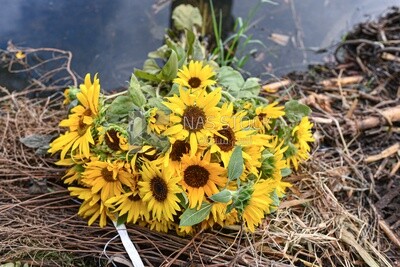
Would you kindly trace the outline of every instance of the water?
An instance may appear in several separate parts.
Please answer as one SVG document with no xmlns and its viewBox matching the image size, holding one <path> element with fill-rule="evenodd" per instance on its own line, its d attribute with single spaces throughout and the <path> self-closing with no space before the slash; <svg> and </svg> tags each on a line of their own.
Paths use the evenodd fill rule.
<svg viewBox="0 0 400 267">
<path fill-rule="evenodd" d="M 282 75 L 293 70 L 305 70 L 308 64 L 315 63 L 328 62 L 333 60 L 333 55 L 334 47 L 348 31 L 350 31 L 355 24 L 375 19 L 390 7 L 400 4 L 399 0 L 354 0 L 350 1 L 346 0 L 288 0 L 284 1 L 276 1 L 279 5 L 273 6 L 268 4 L 264 4 L 262 9 L 257 14 L 258 23 L 253 27 L 254 38 L 262 41 L 268 47 L 260 49 L 258 55 L 260 60 L 253 60 L 247 65 L 247 69 L 252 73 L 261 74 L 271 73 L 277 75 Z M 276 33 L 285 35 L 289 37 L 288 45 L 284 46 L 277 44 L 270 39 L 271 33 Z M 236 16 L 245 16 L 246 11 L 239 8 L 235 8 L 237 11 Z M 315 52 L 322 49 L 327 49 L 327 53 L 321 53 Z"/>
<path fill-rule="evenodd" d="M 98 72 L 103 86 L 108 90 L 116 89 L 125 85 L 134 68 L 141 68 L 147 54 L 162 45 L 164 30 L 169 27 L 170 3 L 156 11 L 152 8 L 156 1 L 122 0 L 89 0 L 85 1 L 75 0 L 37 0 L 33 1 L 21 0 L 0 0 L 0 49 L 6 49 L 9 39 L 17 46 L 38 48 L 43 47 L 53 47 L 73 52 L 72 68 L 78 75 L 83 76 L 88 72 L 93 73 Z M 329 52 L 324 54 L 317 54 L 313 51 L 331 46 L 340 40 L 341 36 L 355 24 L 378 15 L 388 7 L 399 4 L 399 0 L 276 0 L 276 5 L 265 3 L 260 5 L 253 19 L 254 23 L 248 34 L 266 44 L 265 48 L 259 45 L 248 46 L 246 51 L 257 49 L 254 56 L 244 68 L 253 75 L 261 77 L 267 73 L 281 75 L 289 71 L 304 69 L 307 64 L 330 60 Z M 233 0 L 232 14 L 235 18 L 240 17 L 246 18 L 250 10 L 258 4 L 259 0 Z M 290 37 L 285 47 L 270 40 L 271 33 L 277 33 Z"/>
</svg>

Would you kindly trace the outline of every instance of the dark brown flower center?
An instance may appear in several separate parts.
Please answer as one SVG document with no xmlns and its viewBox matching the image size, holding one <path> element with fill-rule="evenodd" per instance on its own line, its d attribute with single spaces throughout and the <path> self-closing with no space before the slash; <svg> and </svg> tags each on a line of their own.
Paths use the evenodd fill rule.
<svg viewBox="0 0 400 267">
<path fill-rule="evenodd" d="M 219 134 L 227 138 L 225 139 L 216 135 L 214 135 L 214 138 L 215 142 L 220 149 L 225 152 L 231 151 L 234 147 L 236 142 L 235 135 L 234 131 L 228 126 L 224 126 L 224 128 L 218 131 Z"/>
<path fill-rule="evenodd" d="M 167 198 L 168 192 L 168 187 L 166 183 L 162 178 L 158 177 L 151 178 L 150 185 L 153 197 L 157 200 L 157 201 L 162 202 Z"/>
<path fill-rule="evenodd" d="M 117 134 L 119 132 L 115 131 L 117 130 L 111 129 L 107 131 L 105 135 L 105 142 L 108 147 L 113 150 L 116 151 L 120 150 L 119 142 L 119 138 Z"/>
<path fill-rule="evenodd" d="M 177 142 L 176 140 L 172 147 L 170 155 L 170 159 L 173 161 L 180 161 L 182 156 L 187 153 L 188 153 L 190 148 L 190 144 L 184 141 L 178 140 Z"/>
<path fill-rule="evenodd" d="M 108 170 L 105 166 L 101 171 L 101 174 L 104 180 L 108 182 L 115 182 L 114 178 L 113 177 L 113 172 Z"/>
<path fill-rule="evenodd" d="M 138 193 L 134 195 L 133 194 L 129 195 L 128 199 L 129 199 L 134 202 L 141 200 L 140 196 Z"/>
<path fill-rule="evenodd" d="M 142 153 L 138 153 L 137 155 L 138 159 L 139 157 L 143 157 L 151 161 L 155 160 L 156 158 L 157 160 L 158 155 L 157 153 L 153 153 L 156 149 L 154 148 L 152 148 L 148 150 L 147 151 Z"/>
<path fill-rule="evenodd" d="M 190 87 L 195 89 L 199 87 L 201 84 L 201 80 L 199 78 L 195 77 L 191 77 L 188 81 L 188 83 L 190 86 Z"/>
<path fill-rule="evenodd" d="M 184 180 L 187 185 L 191 187 L 197 188 L 202 187 L 206 185 L 209 179 L 210 175 L 209 171 L 205 168 L 201 166 L 197 165 L 189 165 L 184 171 Z"/>
<path fill-rule="evenodd" d="M 199 131 L 204 128 L 206 120 L 206 116 L 204 111 L 198 107 L 194 106 L 188 106 L 185 110 L 183 114 L 183 127 L 187 130 L 192 132 L 196 132 Z"/>
<path fill-rule="evenodd" d="M 260 113 L 258 116 L 259 120 L 264 124 L 267 124 L 269 121 L 269 117 L 268 119 L 267 114 L 263 113 Z"/>
</svg>

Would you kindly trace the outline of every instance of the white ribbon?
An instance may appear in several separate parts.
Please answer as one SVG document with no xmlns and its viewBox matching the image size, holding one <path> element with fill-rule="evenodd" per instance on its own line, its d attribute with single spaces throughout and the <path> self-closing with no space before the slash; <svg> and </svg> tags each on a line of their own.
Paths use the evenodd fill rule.
<svg viewBox="0 0 400 267">
<path fill-rule="evenodd" d="M 117 225 L 117 221 L 113 221 L 113 223 L 119 235 L 125 249 L 134 267 L 144 267 L 144 265 L 137 250 L 129 237 L 125 224 L 123 224 Z"/>
</svg>

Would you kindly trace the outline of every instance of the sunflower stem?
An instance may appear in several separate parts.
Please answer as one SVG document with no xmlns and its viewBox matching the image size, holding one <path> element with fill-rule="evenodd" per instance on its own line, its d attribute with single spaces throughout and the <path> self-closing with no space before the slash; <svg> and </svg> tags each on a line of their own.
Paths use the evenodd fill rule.
<svg viewBox="0 0 400 267">
<path fill-rule="evenodd" d="M 266 98 L 259 96 L 254 96 L 254 98 L 255 98 L 265 103 L 265 104 L 269 104 L 269 102 Z"/>
<path fill-rule="evenodd" d="M 226 91 L 222 90 L 221 92 L 223 96 L 224 95 L 227 99 L 228 98 L 230 102 L 232 102 L 236 101 L 236 98 L 231 95 L 231 94 Z"/>
<path fill-rule="evenodd" d="M 107 100 L 117 97 L 121 95 L 126 94 L 126 91 L 122 91 L 120 92 L 106 96 L 104 96 L 105 100 Z"/>
</svg>

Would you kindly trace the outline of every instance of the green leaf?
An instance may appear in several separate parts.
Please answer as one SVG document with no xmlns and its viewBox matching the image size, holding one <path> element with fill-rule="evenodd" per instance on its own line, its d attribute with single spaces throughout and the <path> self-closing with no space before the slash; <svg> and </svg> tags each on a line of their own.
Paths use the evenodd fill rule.
<svg viewBox="0 0 400 267">
<path fill-rule="evenodd" d="M 280 201 L 281 202 L 279 197 L 276 191 L 276 188 L 270 195 L 270 197 L 272 201 L 272 202 L 271 206 L 278 207 L 280 205 Z"/>
<path fill-rule="evenodd" d="M 162 104 L 162 99 L 159 97 L 152 97 L 148 99 L 148 106 L 153 107 L 155 107 L 161 110 L 165 110 L 167 111 L 166 107 Z"/>
<path fill-rule="evenodd" d="M 43 156 L 47 154 L 48 153 L 48 149 L 51 147 L 48 145 L 46 146 L 40 147 L 35 150 L 35 155 Z"/>
<path fill-rule="evenodd" d="M 247 183 L 242 186 L 236 191 L 232 193 L 233 197 L 233 200 L 231 204 L 227 206 L 227 213 L 229 213 L 234 207 L 241 214 L 246 206 L 248 205 L 249 201 L 250 200 L 254 190 L 253 187 L 253 182 L 249 182 Z"/>
<path fill-rule="evenodd" d="M 256 96 L 258 96 L 260 92 L 261 86 L 259 82 L 259 79 L 254 77 L 251 77 L 246 80 L 243 86 L 240 90 L 240 96 L 241 98 L 245 97 L 250 98 Z"/>
<path fill-rule="evenodd" d="M 162 80 L 164 80 L 168 81 L 172 80 L 177 76 L 178 68 L 178 60 L 177 55 L 174 50 L 171 50 L 171 54 L 168 60 L 164 66 L 163 67 L 161 71 L 161 72 L 156 76 Z"/>
<path fill-rule="evenodd" d="M 283 168 L 282 170 L 281 168 L 281 173 L 282 177 L 284 177 L 289 176 L 292 172 L 290 168 Z"/>
<path fill-rule="evenodd" d="M 294 155 L 298 152 L 297 149 L 292 142 L 290 142 L 286 145 L 288 145 L 288 148 L 284 153 L 285 158 L 288 158 Z"/>
<path fill-rule="evenodd" d="M 174 83 L 171 88 L 170 91 L 164 96 L 168 97 L 176 95 L 179 95 L 179 85 L 175 83 Z"/>
<path fill-rule="evenodd" d="M 154 59 L 150 58 L 150 59 L 145 60 L 143 67 L 143 71 L 152 74 L 158 74 L 161 70 L 157 63 Z"/>
<path fill-rule="evenodd" d="M 194 43 L 196 38 L 194 33 L 190 30 L 186 30 L 186 43 L 187 57 L 192 57 L 194 48 L 193 50 Z"/>
<path fill-rule="evenodd" d="M 169 50 L 170 49 L 166 46 L 168 45 L 164 45 L 160 47 L 155 51 L 151 51 L 153 52 L 148 53 L 148 57 L 151 58 L 155 58 L 164 59 L 166 58 L 166 54 Z"/>
<path fill-rule="evenodd" d="M 261 170 L 264 178 L 265 177 L 270 177 L 274 174 L 273 173 L 275 166 L 275 161 L 274 154 L 273 154 L 267 149 L 265 149 L 262 153 L 261 159 L 262 163 L 261 166 Z"/>
<path fill-rule="evenodd" d="M 187 193 L 180 193 L 178 194 L 177 195 L 177 196 L 180 202 L 180 204 L 183 208 L 187 209 L 188 207 L 188 198 L 186 194 Z"/>
<path fill-rule="evenodd" d="M 291 123 L 292 122 L 300 122 L 303 117 L 307 116 L 311 113 L 311 109 L 306 105 L 300 103 L 296 100 L 291 100 L 285 103 L 285 115 Z"/>
<path fill-rule="evenodd" d="M 134 72 L 134 73 L 136 77 L 144 80 L 156 82 L 160 82 L 161 80 L 156 74 L 152 74 L 139 69 L 135 69 Z"/>
<path fill-rule="evenodd" d="M 186 42 L 187 58 L 191 58 L 194 60 L 200 60 L 200 61 L 205 59 L 203 48 L 204 50 L 204 48 L 196 37 L 194 33 L 190 30 L 186 30 Z"/>
<path fill-rule="evenodd" d="M 171 40 L 169 39 L 167 39 L 166 42 L 168 47 L 174 51 L 176 53 L 178 62 L 178 67 L 181 67 L 184 63 L 186 59 L 186 54 L 185 50 L 182 46 L 177 44 Z"/>
<path fill-rule="evenodd" d="M 147 129 L 147 124 L 146 119 L 139 113 L 141 112 L 136 112 L 132 113 L 134 114 L 130 119 L 128 126 L 129 139 L 129 143 L 133 145 L 137 145 L 146 137 Z"/>
<path fill-rule="evenodd" d="M 229 93 L 235 97 L 239 96 L 239 92 L 241 88 L 243 88 L 245 82 L 242 76 L 239 72 L 228 66 L 224 66 L 219 69 L 218 74 L 218 80 L 219 84 L 225 88 Z"/>
<path fill-rule="evenodd" d="M 196 38 L 193 45 L 193 52 L 192 59 L 200 61 L 205 60 L 205 54 L 204 47 L 205 46 L 201 45 L 200 41 Z"/>
<path fill-rule="evenodd" d="M 141 89 L 140 83 L 139 82 L 135 76 L 136 75 L 132 74 L 129 87 L 128 90 L 128 92 L 134 104 L 139 107 L 143 106 L 146 102 L 146 99 Z"/>
<path fill-rule="evenodd" d="M 228 203 L 232 198 L 232 194 L 230 190 L 226 189 L 223 190 L 209 197 L 212 201 L 217 202 L 224 203 Z"/>
<path fill-rule="evenodd" d="M 26 146 L 30 148 L 36 148 L 47 147 L 52 139 L 57 135 L 47 135 L 33 134 L 22 138 L 20 138 L 20 142 L 24 144 Z"/>
<path fill-rule="evenodd" d="M 69 111 L 80 103 L 79 102 L 77 99 L 75 99 L 71 101 L 68 106 L 68 111 Z"/>
<path fill-rule="evenodd" d="M 188 4 L 183 4 L 178 6 L 173 10 L 172 17 L 175 28 L 179 30 L 189 29 L 190 30 L 196 25 L 200 27 L 202 26 L 202 17 L 200 12 L 198 8 Z"/>
<path fill-rule="evenodd" d="M 243 168 L 244 162 L 242 152 L 242 147 L 240 146 L 236 146 L 233 151 L 228 165 L 228 179 L 231 181 L 238 179 L 242 174 L 243 172 Z"/>
<path fill-rule="evenodd" d="M 114 100 L 107 109 L 106 114 L 112 122 L 120 119 L 129 115 L 130 112 L 138 108 L 133 102 L 132 98 L 130 96 L 126 96 L 122 95 L 124 96 L 119 96 L 114 99 Z"/>
<path fill-rule="evenodd" d="M 208 217 L 212 207 L 212 203 L 204 203 L 204 201 L 201 205 L 200 209 L 192 208 L 186 209 L 183 213 L 180 218 L 181 218 L 179 226 L 192 226 L 201 222 Z"/>
<path fill-rule="evenodd" d="M 57 136 L 56 134 L 50 135 L 38 135 L 35 134 L 20 138 L 20 142 L 27 146 L 27 147 L 36 149 L 35 152 L 36 155 L 42 155 L 42 156 L 46 155 L 48 150 L 50 146 L 49 145 L 52 139 L 56 137 Z"/>
</svg>

